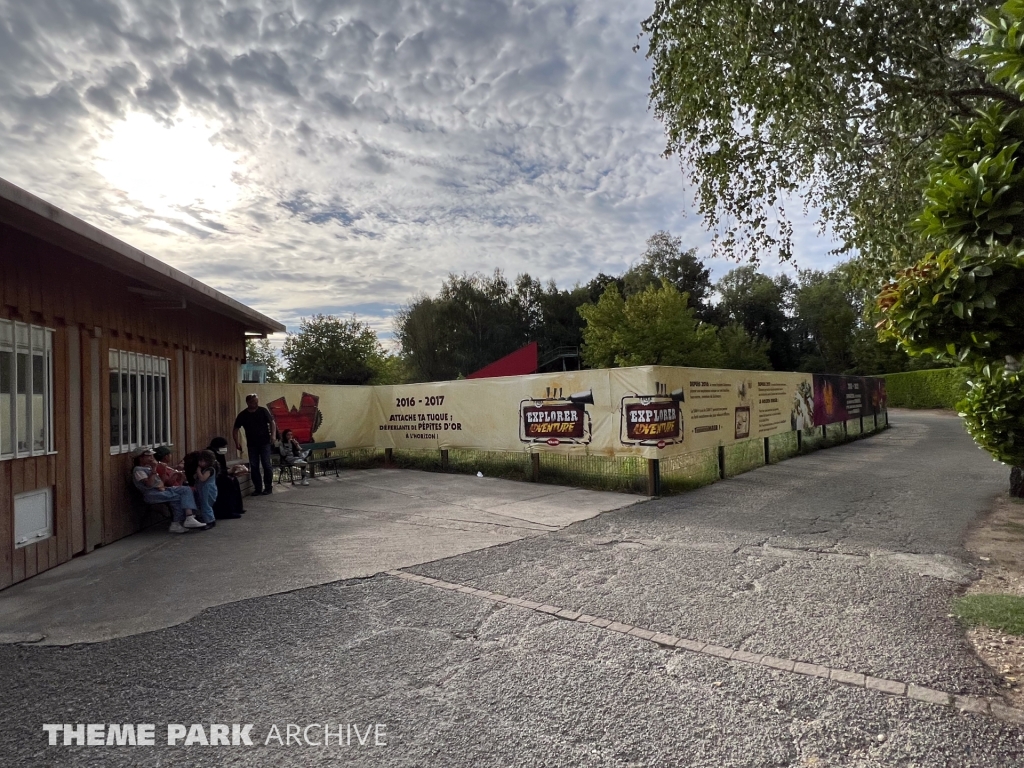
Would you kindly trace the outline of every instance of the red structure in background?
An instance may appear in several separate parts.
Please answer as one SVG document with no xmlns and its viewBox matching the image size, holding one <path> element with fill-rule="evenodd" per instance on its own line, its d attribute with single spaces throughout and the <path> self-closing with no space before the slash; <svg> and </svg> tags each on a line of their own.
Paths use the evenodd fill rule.
<svg viewBox="0 0 1024 768">
<path fill-rule="evenodd" d="M 531 343 L 467 376 L 466 379 L 474 379 L 532 374 L 537 372 L 539 366 L 538 357 L 538 345 L 536 341 Z"/>
</svg>

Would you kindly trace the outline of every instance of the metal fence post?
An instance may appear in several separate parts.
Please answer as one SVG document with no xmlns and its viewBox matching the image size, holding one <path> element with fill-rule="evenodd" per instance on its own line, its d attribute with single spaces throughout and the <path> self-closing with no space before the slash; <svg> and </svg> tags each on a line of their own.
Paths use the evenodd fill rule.
<svg viewBox="0 0 1024 768">
<path fill-rule="evenodd" d="M 859 434 L 863 435 L 864 431 L 864 423 L 863 416 L 862 414 L 859 418 L 860 426 L 860 432 Z"/>
<path fill-rule="evenodd" d="M 656 497 L 661 495 L 660 468 L 660 464 L 658 459 L 647 459 L 648 469 L 648 496 Z"/>
<path fill-rule="evenodd" d="M 391 466 L 393 462 L 393 448 L 385 448 L 384 454 L 385 452 L 384 462 L 385 466 Z"/>
<path fill-rule="evenodd" d="M 442 471 L 448 471 L 449 467 L 449 452 L 447 449 L 443 449 L 440 451 L 441 457 L 441 467 Z"/>
<path fill-rule="evenodd" d="M 797 450 L 799 453 L 802 449 L 802 431 L 798 429 L 797 431 L 796 429 Z"/>
<path fill-rule="evenodd" d="M 723 480 L 725 479 L 725 450 L 724 446 L 718 446 L 718 462 L 719 478 Z"/>
<path fill-rule="evenodd" d="M 764 462 L 767 466 L 770 462 L 770 451 L 769 438 L 767 437 L 763 438 L 764 453 Z"/>
<path fill-rule="evenodd" d="M 531 454 L 532 482 L 539 482 L 540 478 L 540 454 L 535 452 Z"/>
</svg>

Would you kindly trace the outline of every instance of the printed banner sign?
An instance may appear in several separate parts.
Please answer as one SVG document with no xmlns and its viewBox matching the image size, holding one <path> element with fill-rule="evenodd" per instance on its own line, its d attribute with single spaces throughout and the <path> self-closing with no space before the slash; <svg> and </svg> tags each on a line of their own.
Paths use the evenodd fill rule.
<svg viewBox="0 0 1024 768">
<path fill-rule="evenodd" d="M 815 425 L 821 425 L 839 422 L 885 411 L 885 380 L 877 377 L 857 377 L 822 374 L 814 374 L 814 403 Z"/>
<path fill-rule="evenodd" d="M 264 384 L 239 386 L 239 408 L 244 407 L 244 394 L 255 390 L 274 415 L 280 429 L 291 428 L 300 442 L 334 441 L 340 448 L 459 449 L 571 453 L 612 456 L 666 457 L 749 439 L 756 439 L 880 412 L 886 407 L 883 379 L 779 372 L 722 370 L 652 366 L 376 387 Z"/>
<path fill-rule="evenodd" d="M 683 417 L 681 403 L 686 397 L 681 387 L 669 395 L 665 393 L 644 396 L 628 395 L 623 397 L 620 404 L 620 440 L 623 445 L 632 445 L 655 446 L 661 449 L 679 442 L 683 439 Z"/>
<path fill-rule="evenodd" d="M 586 413 L 583 405 L 570 403 L 548 404 L 528 404 L 534 401 L 523 401 L 521 409 L 522 417 L 522 432 L 521 441 L 526 442 L 545 442 L 551 445 L 559 445 L 562 441 L 588 443 L 590 435 L 585 435 L 585 425 Z"/>
</svg>

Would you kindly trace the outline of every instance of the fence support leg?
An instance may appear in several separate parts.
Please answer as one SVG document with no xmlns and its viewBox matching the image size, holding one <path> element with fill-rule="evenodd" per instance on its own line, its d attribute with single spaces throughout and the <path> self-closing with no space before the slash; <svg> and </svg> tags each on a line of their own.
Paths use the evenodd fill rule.
<svg viewBox="0 0 1024 768">
<path fill-rule="evenodd" d="M 764 462 L 767 466 L 770 462 L 770 451 L 769 438 L 767 437 L 763 438 L 764 453 Z"/>
<path fill-rule="evenodd" d="M 864 421 L 863 416 L 862 414 L 859 418 L 860 426 L 860 430 L 859 434 L 863 436 L 864 430 Z"/>
<path fill-rule="evenodd" d="M 843 434 L 844 438 L 848 437 L 848 421 L 844 419 L 843 424 Z"/>
<path fill-rule="evenodd" d="M 823 424 L 822 427 L 822 437 L 823 439 L 827 439 L 827 424 Z"/>
<path fill-rule="evenodd" d="M 725 479 L 725 450 L 724 446 L 718 446 L 718 462 L 719 478 L 723 480 Z"/>
<path fill-rule="evenodd" d="M 874 430 L 877 431 L 878 427 L 878 415 L 876 410 L 873 415 L 874 421 Z"/>
<path fill-rule="evenodd" d="M 797 450 L 799 453 L 802 449 L 802 430 L 796 430 Z"/>
<path fill-rule="evenodd" d="M 442 471 L 448 471 L 449 467 L 449 453 L 447 449 L 440 450 L 441 466 Z"/>
<path fill-rule="evenodd" d="M 540 478 L 540 453 L 532 453 L 531 456 L 532 482 L 539 482 Z"/>
<path fill-rule="evenodd" d="M 888 427 L 889 425 L 888 412 L 886 408 L 885 413 L 885 426 Z"/>
<path fill-rule="evenodd" d="M 648 459 L 648 496 L 657 497 L 661 495 L 660 468 L 660 463 L 658 459 Z"/>
<path fill-rule="evenodd" d="M 393 462 L 393 448 L 385 448 L 385 457 L 384 459 L 385 467 L 391 466 Z"/>
</svg>

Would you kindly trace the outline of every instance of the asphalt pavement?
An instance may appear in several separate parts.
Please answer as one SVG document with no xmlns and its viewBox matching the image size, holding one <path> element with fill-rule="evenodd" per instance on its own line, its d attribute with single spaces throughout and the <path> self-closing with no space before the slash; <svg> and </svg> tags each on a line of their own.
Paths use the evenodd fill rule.
<svg viewBox="0 0 1024 768">
<path fill-rule="evenodd" d="M 346 579 L 359 578 L 546 533 L 610 510 L 634 504 L 642 497 L 465 475 L 448 475 L 393 469 L 374 469 L 314 477 L 309 486 L 276 485 L 273 495 L 247 498 L 248 514 L 239 520 L 221 520 L 213 530 L 171 535 L 159 524 L 0 592 L 0 642 L 31 642 L 61 645 L 106 640 L 169 627 L 187 620 L 209 607 Z"/>
<path fill-rule="evenodd" d="M 691 652 L 484 597 L 380 574 L 215 606 L 174 627 L 97 643 L 58 647 L 0 645 L 0 765 L 291 766 L 324 765 L 411 766 L 1024 766 L 1024 727 L 990 717 L 783 670 Z M 774 465 L 690 493 L 611 511 L 556 531 L 402 569 L 411 573 L 589 614 L 707 643 L 975 696 L 996 695 L 998 683 L 972 653 L 949 613 L 949 602 L 975 570 L 962 545 L 965 530 L 1005 486 L 1008 472 L 975 448 L 955 418 L 941 414 L 893 412 L 891 431 Z M 77 746 L 47 745 L 44 724 L 155 723 L 158 747 Z M 166 746 L 168 724 L 249 724 L 253 746 L 204 746 L 198 732 L 191 733 L 192 746 Z M 338 737 L 323 745 L 323 723 Z"/>
</svg>

